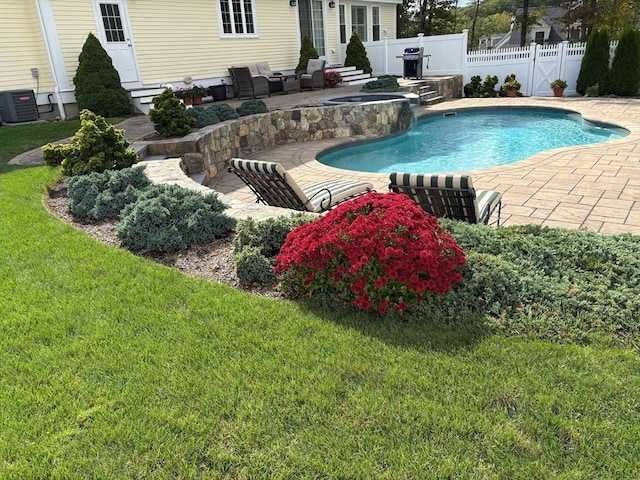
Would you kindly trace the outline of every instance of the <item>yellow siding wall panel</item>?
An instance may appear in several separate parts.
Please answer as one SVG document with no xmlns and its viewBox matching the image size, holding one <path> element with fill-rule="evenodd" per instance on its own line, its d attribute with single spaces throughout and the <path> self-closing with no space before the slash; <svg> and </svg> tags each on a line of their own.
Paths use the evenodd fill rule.
<svg viewBox="0 0 640 480">
<path fill-rule="evenodd" d="M 187 75 L 194 79 L 227 76 L 229 66 L 268 61 L 273 70 L 294 68 L 299 54 L 295 27 L 296 23 L 295 10 L 285 2 L 256 1 L 255 21 L 258 37 L 244 37 L 226 38 L 220 36 L 216 3 L 211 0 L 191 0 L 188 10 L 176 4 L 146 0 L 128 2 L 134 41 L 143 83 L 148 84 L 180 81 Z M 282 29 L 283 22 L 294 28 Z"/>
<path fill-rule="evenodd" d="M 53 1 L 54 16 L 56 24 L 63 57 L 71 89 L 74 89 L 73 80 L 78 64 L 78 57 L 87 38 L 89 33 L 92 33 L 99 38 L 93 9 L 91 0 L 81 2 L 77 1 Z"/>
<path fill-rule="evenodd" d="M 40 91 L 53 88 L 53 80 L 37 13 L 34 2 L 23 0 L 2 0 L 0 19 L 0 90 L 32 89 L 37 93 L 38 87 L 36 79 L 32 77 L 31 68 L 38 68 L 40 76 Z"/>
</svg>

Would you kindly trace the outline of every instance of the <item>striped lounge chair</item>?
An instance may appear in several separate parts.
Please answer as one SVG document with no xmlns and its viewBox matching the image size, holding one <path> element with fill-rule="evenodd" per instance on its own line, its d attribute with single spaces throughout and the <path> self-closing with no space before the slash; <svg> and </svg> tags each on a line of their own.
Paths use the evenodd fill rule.
<svg viewBox="0 0 640 480">
<path fill-rule="evenodd" d="M 233 158 L 230 163 L 229 171 L 234 173 L 257 195 L 257 201 L 268 205 L 302 211 L 317 212 L 328 210 L 340 203 L 356 196 L 372 191 L 373 185 L 367 182 L 339 180 L 327 180 L 303 187 L 299 186 L 280 163 Z"/>
<path fill-rule="evenodd" d="M 429 175 L 395 172 L 390 174 L 390 191 L 407 194 L 411 198 L 427 212 L 437 217 L 451 218 L 465 221 L 469 223 L 479 223 L 488 224 L 492 214 L 497 208 L 497 219 L 495 223 L 499 226 L 502 194 L 496 191 L 480 190 L 474 190 L 471 177 L 464 175 Z"/>
</svg>

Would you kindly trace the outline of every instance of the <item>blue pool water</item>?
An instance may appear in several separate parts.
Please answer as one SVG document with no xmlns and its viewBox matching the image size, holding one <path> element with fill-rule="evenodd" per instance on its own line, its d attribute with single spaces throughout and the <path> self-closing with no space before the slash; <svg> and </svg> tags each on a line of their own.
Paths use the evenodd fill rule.
<svg viewBox="0 0 640 480">
<path fill-rule="evenodd" d="M 317 158 L 321 163 L 338 168 L 368 172 L 387 173 L 397 171 L 413 173 L 433 173 L 463 171 L 503 165 L 525 159 L 539 152 L 555 148 L 596 143 L 620 138 L 628 134 L 627 130 L 613 126 L 586 121 L 579 114 L 555 109 L 528 108 L 524 109 L 477 109 L 434 115 L 420 118 L 412 131 L 379 140 L 358 143 L 343 147 L 335 147 L 320 153 Z"/>
</svg>

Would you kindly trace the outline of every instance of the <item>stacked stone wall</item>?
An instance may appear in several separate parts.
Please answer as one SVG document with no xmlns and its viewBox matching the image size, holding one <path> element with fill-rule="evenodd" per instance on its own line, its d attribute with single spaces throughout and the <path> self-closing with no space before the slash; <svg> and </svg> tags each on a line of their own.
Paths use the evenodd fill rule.
<svg viewBox="0 0 640 480">
<path fill-rule="evenodd" d="M 413 114 L 408 100 L 398 100 L 364 104 L 310 107 L 290 110 L 281 110 L 244 117 L 203 128 L 182 138 L 152 142 L 147 145 L 146 155 L 165 155 L 169 157 L 183 156 L 188 153 L 201 155 L 202 169 L 208 179 L 213 177 L 227 166 L 230 159 L 234 157 L 248 157 L 254 152 L 290 143 L 356 136 L 368 138 L 385 136 L 403 131 L 409 128 L 413 120 Z"/>
</svg>

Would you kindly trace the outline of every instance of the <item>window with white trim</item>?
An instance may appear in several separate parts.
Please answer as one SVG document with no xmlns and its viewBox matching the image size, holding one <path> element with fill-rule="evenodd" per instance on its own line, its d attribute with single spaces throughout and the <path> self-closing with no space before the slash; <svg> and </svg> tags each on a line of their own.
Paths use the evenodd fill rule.
<svg viewBox="0 0 640 480">
<path fill-rule="evenodd" d="M 351 17 L 352 31 L 355 30 L 359 37 L 362 42 L 367 42 L 367 8 L 364 6 L 351 6 Z"/>
<path fill-rule="evenodd" d="M 219 0 L 219 11 L 221 18 L 222 30 L 224 35 L 255 35 L 254 10 L 253 0 Z"/>
<path fill-rule="evenodd" d="M 380 8 L 376 6 L 372 7 L 372 41 L 380 41 Z"/>
<path fill-rule="evenodd" d="M 340 43 L 344 44 L 347 43 L 346 24 L 346 20 L 345 5 L 339 5 L 339 25 Z"/>
</svg>

